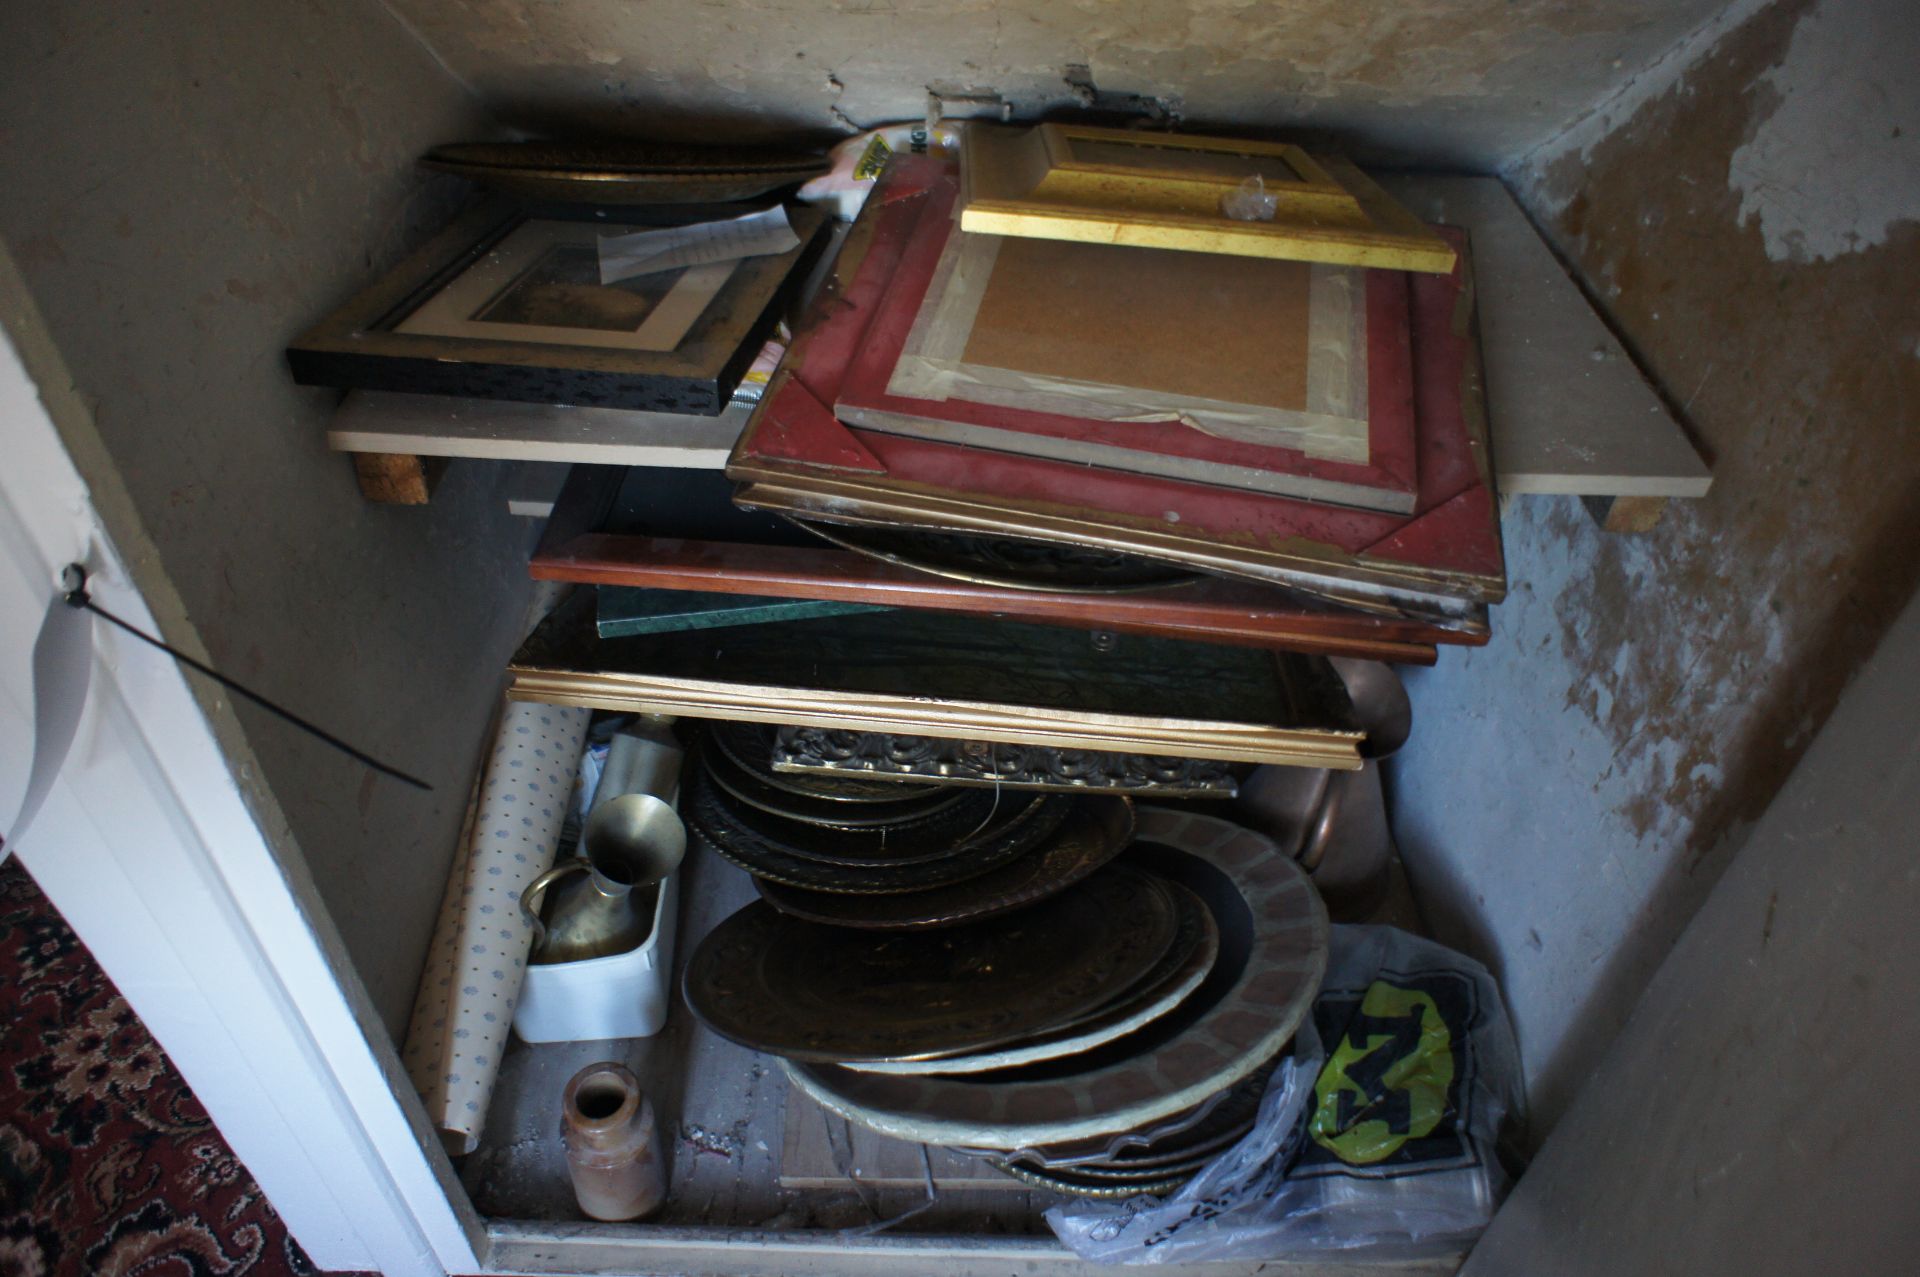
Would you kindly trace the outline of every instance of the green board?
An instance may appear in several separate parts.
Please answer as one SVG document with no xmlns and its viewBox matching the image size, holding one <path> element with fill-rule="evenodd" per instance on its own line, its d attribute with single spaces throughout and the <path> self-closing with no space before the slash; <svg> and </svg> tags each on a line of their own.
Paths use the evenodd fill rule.
<svg viewBox="0 0 1920 1277">
<path fill-rule="evenodd" d="M 681 630 L 602 638 L 592 591 L 576 590 L 532 634 L 511 662 L 516 668 L 796 687 L 933 701 L 961 700 L 1053 708 L 1075 713 L 1142 715 L 1277 725 L 1316 730 L 1357 731 L 1344 685 L 1323 658 L 1125 633 L 1096 636 L 1087 631 L 912 609 L 752 624 L 709 642 L 689 641 Z"/>
<path fill-rule="evenodd" d="M 878 605 L 835 601 L 794 599 L 632 587 L 602 586 L 598 588 L 596 631 L 602 639 L 653 635 L 767 623 L 842 616 L 892 610 Z"/>
</svg>

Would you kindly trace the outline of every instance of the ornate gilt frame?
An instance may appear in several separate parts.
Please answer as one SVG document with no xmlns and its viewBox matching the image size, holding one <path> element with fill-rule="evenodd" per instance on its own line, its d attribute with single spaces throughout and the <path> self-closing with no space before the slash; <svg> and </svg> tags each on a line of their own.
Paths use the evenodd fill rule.
<svg viewBox="0 0 1920 1277">
<path fill-rule="evenodd" d="M 1455 251 L 1343 157 L 1315 157 L 1291 144 L 1050 124 L 1023 129 L 970 124 L 962 151 L 963 192 L 960 225 L 964 231 L 1313 261 L 1350 266 L 1442 273 L 1453 270 Z M 1220 201 L 1246 179 L 1243 171 L 1258 171 L 1278 206 L 1271 221 L 1238 221 L 1223 213 Z"/>
</svg>

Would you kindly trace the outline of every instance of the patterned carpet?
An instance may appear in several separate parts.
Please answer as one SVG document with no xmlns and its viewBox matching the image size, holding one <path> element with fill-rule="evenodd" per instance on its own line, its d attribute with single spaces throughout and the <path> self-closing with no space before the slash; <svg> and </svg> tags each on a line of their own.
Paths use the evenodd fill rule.
<svg viewBox="0 0 1920 1277">
<path fill-rule="evenodd" d="M 315 1272 L 265 1198 L 137 1017 L 17 861 L 0 864 L 0 1277 L 274 1277 Z"/>
</svg>

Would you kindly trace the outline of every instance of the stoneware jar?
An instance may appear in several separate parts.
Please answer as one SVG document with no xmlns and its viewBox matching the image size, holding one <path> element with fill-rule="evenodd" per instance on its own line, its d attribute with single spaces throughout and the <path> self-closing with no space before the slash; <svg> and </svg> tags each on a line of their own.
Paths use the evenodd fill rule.
<svg viewBox="0 0 1920 1277">
<path fill-rule="evenodd" d="M 601 1062 L 584 1067 L 568 1082 L 563 1095 L 563 1131 L 570 1173 L 581 1209 L 591 1219 L 614 1222 L 638 1219 L 657 1210 L 666 1197 L 666 1174 L 654 1109 L 631 1070 L 615 1062 Z"/>
</svg>

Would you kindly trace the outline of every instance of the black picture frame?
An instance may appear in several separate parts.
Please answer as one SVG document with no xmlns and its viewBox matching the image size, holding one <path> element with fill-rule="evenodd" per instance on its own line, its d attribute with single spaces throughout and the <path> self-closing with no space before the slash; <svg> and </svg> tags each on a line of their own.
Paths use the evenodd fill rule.
<svg viewBox="0 0 1920 1277">
<path fill-rule="evenodd" d="M 788 219 L 801 243 L 784 254 L 743 259 L 673 351 L 646 351 L 398 332 L 396 326 L 482 258 L 517 228 L 532 219 L 607 222 L 607 211 L 586 207 L 527 207 L 497 201 L 474 209 L 289 345 L 286 358 L 298 384 L 708 415 L 720 414 L 828 240 L 829 217 L 812 206 L 789 205 Z"/>
</svg>

